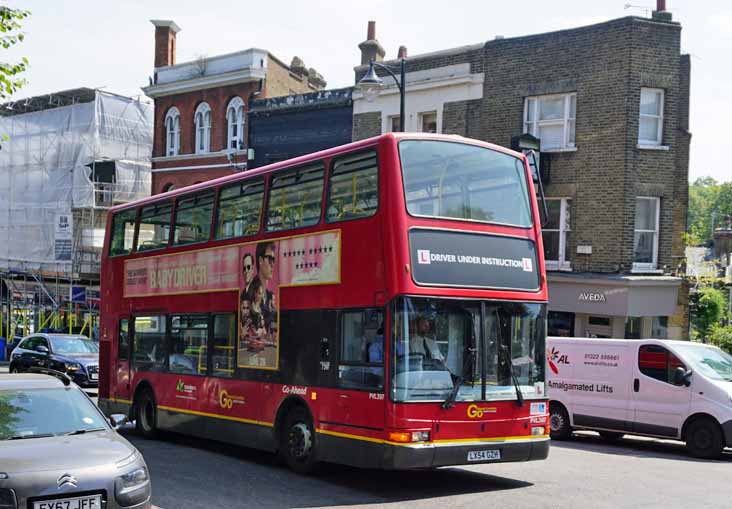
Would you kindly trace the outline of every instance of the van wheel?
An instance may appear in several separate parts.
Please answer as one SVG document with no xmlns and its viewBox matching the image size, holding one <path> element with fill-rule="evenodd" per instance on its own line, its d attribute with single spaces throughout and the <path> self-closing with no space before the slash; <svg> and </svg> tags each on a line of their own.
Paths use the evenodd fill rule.
<svg viewBox="0 0 732 509">
<path fill-rule="evenodd" d="M 279 447 L 280 453 L 285 463 L 294 471 L 303 474 L 312 472 L 317 463 L 315 434 L 312 422 L 307 412 L 300 405 L 289 411 L 285 419 L 281 434 Z"/>
<path fill-rule="evenodd" d="M 618 442 L 624 435 L 623 433 L 607 431 L 598 431 L 599 435 L 605 440 L 609 442 Z"/>
<path fill-rule="evenodd" d="M 689 452 L 694 456 L 701 458 L 714 458 L 720 456 L 724 447 L 722 433 L 717 423 L 708 418 L 699 418 L 691 423 L 686 432 L 686 445 Z"/>
<path fill-rule="evenodd" d="M 549 422 L 550 426 L 550 438 L 557 440 L 565 440 L 569 438 L 571 434 L 571 429 L 569 417 L 567 412 L 563 405 L 556 403 L 550 403 L 550 410 Z"/>
<path fill-rule="evenodd" d="M 138 433 L 147 438 L 154 438 L 156 434 L 157 430 L 156 405 L 154 397 L 150 390 L 143 390 L 137 399 L 135 404 L 136 430 Z"/>
<path fill-rule="evenodd" d="M 19 372 L 18 368 L 14 366 L 10 368 L 10 373 L 13 374 L 18 374 Z"/>
</svg>

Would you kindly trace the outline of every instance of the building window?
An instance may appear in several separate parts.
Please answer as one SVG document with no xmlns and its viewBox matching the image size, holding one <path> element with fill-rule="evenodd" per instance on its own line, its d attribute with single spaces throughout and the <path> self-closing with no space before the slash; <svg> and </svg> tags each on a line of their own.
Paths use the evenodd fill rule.
<svg viewBox="0 0 732 509">
<path fill-rule="evenodd" d="M 668 334 L 667 330 L 668 324 L 668 317 L 664 316 L 658 316 L 656 317 L 652 317 L 651 328 L 651 337 L 657 339 L 667 339 Z"/>
<path fill-rule="evenodd" d="M 235 97 L 229 102 L 226 115 L 228 128 L 228 141 L 227 148 L 231 150 L 242 150 L 244 147 L 244 124 L 245 120 L 244 113 L 244 102 L 239 96 Z"/>
<path fill-rule="evenodd" d="M 529 97 L 525 98 L 524 121 L 524 132 L 537 137 L 541 140 L 541 151 L 575 148 L 576 93 L 566 94 Z"/>
<path fill-rule="evenodd" d="M 400 132 L 400 117 L 399 115 L 395 115 L 393 116 L 389 116 L 388 118 L 388 122 L 389 132 Z"/>
<path fill-rule="evenodd" d="M 211 110 L 208 104 L 204 102 L 197 107 L 195 114 L 195 125 L 196 133 L 195 137 L 196 147 L 195 151 L 197 154 L 210 152 L 211 113 Z"/>
<path fill-rule="evenodd" d="M 437 113 L 433 111 L 434 112 L 426 112 L 420 114 L 420 118 L 421 132 L 428 133 L 437 133 Z"/>
<path fill-rule="evenodd" d="M 574 330 L 575 314 L 570 312 L 548 311 L 547 318 L 547 336 L 568 337 L 574 337 Z"/>
<path fill-rule="evenodd" d="M 546 268 L 550 270 L 570 270 L 570 262 L 567 255 L 567 248 L 569 237 L 571 231 L 570 224 L 570 200 L 565 198 L 559 199 L 547 199 L 548 216 L 546 225 L 542 228 L 542 234 L 544 249 Z"/>
<path fill-rule="evenodd" d="M 656 197 L 637 197 L 636 202 L 634 240 L 634 256 L 633 269 L 638 271 L 649 270 L 656 270 L 657 266 L 658 250 L 658 242 L 660 198 Z"/>
<path fill-rule="evenodd" d="M 641 317 L 626 317 L 625 326 L 625 339 L 640 339 L 642 334 L 642 324 L 643 322 Z"/>
<path fill-rule="evenodd" d="M 168 111 L 165 118 L 166 142 L 166 156 L 173 156 L 178 155 L 180 146 L 180 115 L 179 111 L 176 107 L 172 107 Z"/>
<path fill-rule="evenodd" d="M 664 93 L 663 89 L 642 88 L 641 91 L 638 145 L 645 145 L 658 146 L 662 144 Z"/>
</svg>

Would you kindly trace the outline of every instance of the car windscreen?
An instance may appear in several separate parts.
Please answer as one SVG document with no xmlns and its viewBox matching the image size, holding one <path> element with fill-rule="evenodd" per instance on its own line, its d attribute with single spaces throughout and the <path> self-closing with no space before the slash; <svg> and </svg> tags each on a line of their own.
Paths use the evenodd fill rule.
<svg viewBox="0 0 732 509">
<path fill-rule="evenodd" d="M 524 227 L 532 226 L 532 218 L 526 173 L 521 159 L 492 149 L 463 143 L 429 140 L 402 140 L 399 144 L 399 150 L 407 210 L 413 216 L 444 218 L 495 223 Z"/>
<path fill-rule="evenodd" d="M 684 361 L 688 362 L 693 369 L 712 379 L 717 380 L 732 381 L 732 355 L 729 354 L 716 347 L 690 345 L 676 346 Z"/>
<path fill-rule="evenodd" d="M 79 337 L 71 337 L 51 336 L 50 339 L 53 352 L 60 354 L 90 354 L 99 352 L 99 348 L 97 343 L 88 339 Z"/>
<path fill-rule="evenodd" d="M 0 440 L 19 439 L 65 435 L 65 434 L 109 429 L 106 421 L 91 401 L 77 387 L 63 387 L 65 388 L 0 390 Z"/>
</svg>

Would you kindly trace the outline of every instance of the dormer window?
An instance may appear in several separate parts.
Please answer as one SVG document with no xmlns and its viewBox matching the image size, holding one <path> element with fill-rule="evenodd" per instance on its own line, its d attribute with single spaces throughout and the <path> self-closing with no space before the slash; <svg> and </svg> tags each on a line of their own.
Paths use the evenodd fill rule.
<svg viewBox="0 0 732 509">
<path fill-rule="evenodd" d="M 210 152 L 211 115 L 211 109 L 207 103 L 203 102 L 197 107 L 194 118 L 195 120 L 195 130 L 196 154 L 206 153 Z"/>
<path fill-rule="evenodd" d="M 228 129 L 228 137 L 227 148 L 230 150 L 242 150 L 244 147 L 244 101 L 238 96 L 232 99 L 228 104 L 226 116 Z"/>
</svg>

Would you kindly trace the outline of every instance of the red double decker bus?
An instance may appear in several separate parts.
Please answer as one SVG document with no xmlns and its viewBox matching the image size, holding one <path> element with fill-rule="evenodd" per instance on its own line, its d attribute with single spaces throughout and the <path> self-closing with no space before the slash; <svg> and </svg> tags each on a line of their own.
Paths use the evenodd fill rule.
<svg viewBox="0 0 732 509">
<path fill-rule="evenodd" d="M 452 135 L 389 134 L 170 192 L 114 208 L 109 216 L 102 266 L 100 407 L 107 413 L 128 413 L 145 436 L 162 429 L 278 452 L 292 469 L 307 472 L 318 460 L 375 468 L 399 469 L 546 459 L 549 445 L 545 388 L 546 282 L 538 210 L 530 171 L 525 156 L 497 146 Z"/>
</svg>

